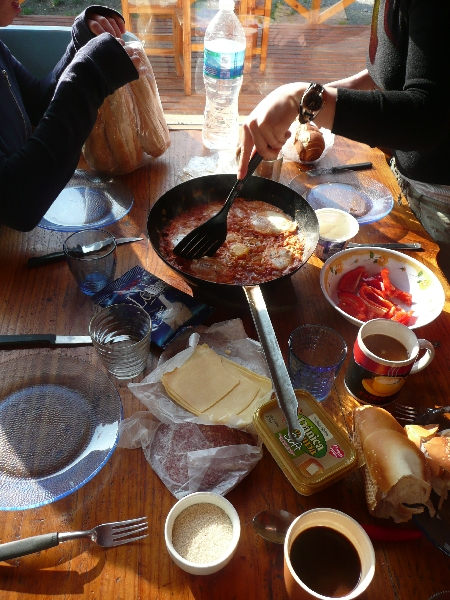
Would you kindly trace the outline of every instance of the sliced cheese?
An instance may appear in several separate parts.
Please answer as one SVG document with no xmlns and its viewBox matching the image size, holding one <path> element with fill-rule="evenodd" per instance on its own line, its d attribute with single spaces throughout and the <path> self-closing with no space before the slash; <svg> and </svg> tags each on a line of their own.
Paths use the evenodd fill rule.
<svg viewBox="0 0 450 600">
<path fill-rule="evenodd" d="M 201 414 L 219 401 L 238 385 L 240 380 L 224 369 L 222 365 L 221 357 L 206 345 L 198 345 L 189 359 L 181 366 L 170 372 L 163 374 L 161 381 L 170 395 L 183 400 L 184 404 L 192 407 Z"/>
</svg>

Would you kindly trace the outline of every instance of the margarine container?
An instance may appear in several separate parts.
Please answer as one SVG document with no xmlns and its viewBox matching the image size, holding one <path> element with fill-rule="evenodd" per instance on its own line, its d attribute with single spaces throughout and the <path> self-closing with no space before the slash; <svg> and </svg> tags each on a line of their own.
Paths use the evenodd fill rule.
<svg viewBox="0 0 450 600">
<path fill-rule="evenodd" d="M 359 224 L 355 217 L 343 210 L 331 208 L 323 208 L 315 211 L 319 225 L 319 239 L 314 254 L 325 262 L 332 255 L 345 249 L 350 241 L 359 231 Z"/>
<path fill-rule="evenodd" d="M 357 457 L 355 449 L 345 434 L 337 427 L 321 405 L 309 393 L 302 390 L 295 390 L 298 403 L 298 412 L 299 422 L 305 432 L 305 437 L 300 444 L 290 438 L 285 418 L 275 399 L 263 405 L 255 412 L 253 420 L 256 429 L 268 449 L 296 491 L 305 496 L 310 495 L 325 488 L 345 476 L 357 466 Z"/>
</svg>

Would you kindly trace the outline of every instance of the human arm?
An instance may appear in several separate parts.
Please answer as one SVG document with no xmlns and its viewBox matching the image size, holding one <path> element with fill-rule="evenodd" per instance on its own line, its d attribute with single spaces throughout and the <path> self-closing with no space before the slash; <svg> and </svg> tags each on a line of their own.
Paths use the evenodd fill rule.
<svg viewBox="0 0 450 600">
<path fill-rule="evenodd" d="M 247 172 L 248 163 L 254 147 L 258 153 L 268 160 L 275 160 L 281 148 L 290 136 L 289 128 L 298 115 L 300 103 L 304 93 L 309 86 L 309 82 L 297 82 L 279 87 L 263 99 L 247 118 L 243 126 L 240 144 L 241 150 L 237 178 L 242 179 Z M 328 86 L 324 86 L 324 106 L 313 122 L 320 127 L 332 128 L 334 119 L 337 93 L 335 88 Z"/>
<path fill-rule="evenodd" d="M 124 84 L 137 78 L 138 74 L 123 47 L 109 34 L 103 34 L 90 41 L 77 52 L 73 60 L 61 76 L 52 99 L 43 117 L 32 134 L 11 153 L 0 151 L 0 222 L 18 230 L 27 231 L 35 227 L 68 181 L 76 168 L 81 152 L 82 146 L 94 125 L 98 109 L 106 97 Z"/>
</svg>

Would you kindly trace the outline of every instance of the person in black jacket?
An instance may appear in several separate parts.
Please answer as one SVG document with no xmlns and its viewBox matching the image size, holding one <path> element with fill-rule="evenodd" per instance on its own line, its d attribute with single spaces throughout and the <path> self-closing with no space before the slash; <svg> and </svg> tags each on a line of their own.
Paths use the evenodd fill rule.
<svg viewBox="0 0 450 600">
<path fill-rule="evenodd" d="M 124 43 L 121 37 L 125 30 L 123 18 L 118 12 L 103 6 L 91 6 L 75 19 L 72 29 L 72 38 L 63 57 L 48 76 L 41 80 L 34 78 L 14 57 L 0 40 L 0 223 L 20 231 L 29 231 L 37 225 L 74 173 L 80 158 L 82 147 L 95 123 L 97 112 L 106 97 L 124 85 L 139 78 L 140 59 Z M 11 0 L 0 0 L 0 26 L 8 26 L 20 11 L 19 3 Z"/>
<path fill-rule="evenodd" d="M 447 72 L 450 58 L 448 27 L 450 20 L 450 1 L 440 0 L 375 0 L 366 69 L 354 76 L 322 86 L 323 108 L 312 117 L 316 125 L 329 129 L 334 133 L 376 147 L 392 149 L 394 158 L 392 166 L 411 208 L 428 232 L 440 246 L 440 263 L 450 268 L 450 119 L 450 79 Z M 253 147 L 267 159 L 274 159 L 290 135 L 289 128 L 296 118 L 309 82 L 298 82 L 279 87 L 263 99 L 246 120 L 243 129 L 238 177 L 244 177 Z M 318 109 L 322 103 L 319 96 L 315 94 Z"/>
</svg>

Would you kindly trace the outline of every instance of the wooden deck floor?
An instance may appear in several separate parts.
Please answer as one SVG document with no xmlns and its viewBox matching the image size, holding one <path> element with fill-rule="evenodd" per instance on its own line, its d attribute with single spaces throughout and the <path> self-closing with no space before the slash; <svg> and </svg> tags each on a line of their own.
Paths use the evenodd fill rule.
<svg viewBox="0 0 450 600">
<path fill-rule="evenodd" d="M 265 74 L 259 71 L 259 56 L 253 59 L 251 71 L 245 74 L 239 102 L 239 113 L 246 116 L 265 95 L 280 85 L 297 80 L 309 81 L 314 80 L 325 83 L 350 75 L 364 69 L 370 31 L 369 26 L 331 25 L 315 25 L 284 23 L 271 23 L 267 67 Z M 204 94 L 202 83 L 202 54 L 198 53 L 193 56 L 192 67 L 193 95 L 185 96 L 183 86 L 183 78 L 176 75 L 173 57 L 150 57 L 157 82 L 162 103 L 166 114 L 202 114 L 204 107 Z M 19 16 L 13 24 L 40 25 L 71 25 L 74 17 Z"/>
</svg>

